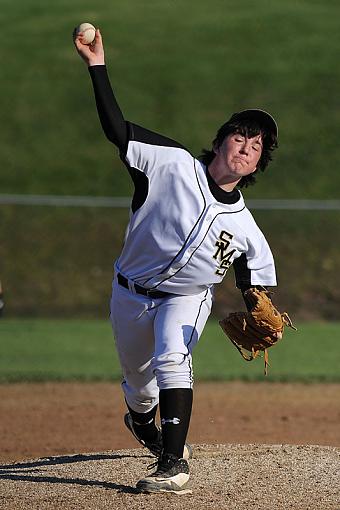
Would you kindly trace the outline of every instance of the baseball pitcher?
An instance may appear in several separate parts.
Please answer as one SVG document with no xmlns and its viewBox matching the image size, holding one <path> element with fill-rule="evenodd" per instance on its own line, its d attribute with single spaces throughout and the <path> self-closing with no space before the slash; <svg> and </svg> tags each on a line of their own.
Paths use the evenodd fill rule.
<svg viewBox="0 0 340 510">
<path fill-rule="evenodd" d="M 234 114 L 218 130 L 210 148 L 197 159 L 187 148 L 176 141 L 125 119 L 113 93 L 106 68 L 101 34 L 97 28 L 94 42 L 90 45 L 83 43 L 81 33 L 73 37 L 76 49 L 88 67 L 101 125 L 108 140 L 116 146 L 134 185 L 130 219 L 121 253 L 114 265 L 115 274 L 112 288 L 111 321 L 124 379 L 122 384 L 127 410 L 124 420 L 127 427 L 137 440 L 157 457 L 156 471 L 138 481 L 137 488 L 143 492 L 173 492 L 184 494 L 188 492 L 190 447 L 186 442 L 192 407 L 193 387 L 192 354 L 211 311 L 214 286 L 222 281 L 232 264 L 235 272 L 236 283 L 250 309 L 252 305 L 247 300 L 247 290 L 256 288 L 266 292 L 266 287 L 277 285 L 273 257 L 266 240 L 246 206 L 240 189 L 254 182 L 256 174 L 265 170 L 277 145 L 278 128 L 273 116 L 259 109 L 249 109 Z M 160 426 L 156 425 L 156 411 L 159 406 Z M 280 338 L 281 332 L 275 332 L 273 337 Z"/>
</svg>

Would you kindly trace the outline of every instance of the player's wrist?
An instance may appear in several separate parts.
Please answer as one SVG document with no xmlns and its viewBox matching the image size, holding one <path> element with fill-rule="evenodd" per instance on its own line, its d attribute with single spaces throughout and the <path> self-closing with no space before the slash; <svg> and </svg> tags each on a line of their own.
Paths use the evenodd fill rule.
<svg viewBox="0 0 340 510">
<path fill-rule="evenodd" d="M 89 59 L 88 62 L 88 67 L 98 66 L 99 65 L 105 65 L 105 60 L 102 58 L 98 59 Z"/>
</svg>

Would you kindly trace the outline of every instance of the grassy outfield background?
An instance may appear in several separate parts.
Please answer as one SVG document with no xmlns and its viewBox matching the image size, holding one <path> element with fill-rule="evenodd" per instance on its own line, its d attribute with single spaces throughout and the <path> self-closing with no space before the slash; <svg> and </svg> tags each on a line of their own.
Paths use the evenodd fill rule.
<svg viewBox="0 0 340 510">
<path fill-rule="evenodd" d="M 1 173 L 1 192 L 109 195 L 125 195 L 132 189 L 124 172 L 112 172 L 113 167 L 121 165 L 100 130 L 86 67 L 76 54 L 71 39 L 72 28 L 85 19 L 100 27 L 103 34 L 109 71 L 118 99 L 127 118 L 177 139 L 197 153 L 212 140 L 218 127 L 235 111 L 248 107 L 261 107 L 270 111 L 277 117 L 280 127 L 280 149 L 270 172 L 248 195 L 275 198 L 338 198 L 340 153 L 336 149 L 340 127 L 340 112 L 338 50 L 338 24 L 340 5 L 337 0 L 270 0 L 236 2 L 231 0 L 185 0 L 132 0 L 116 3 L 99 0 L 94 4 L 89 0 L 60 1 L 51 3 L 34 0 L 3 0 L 1 12 L 3 31 L 0 53 L 4 68 L 0 85 L 2 100 Z"/>
<path fill-rule="evenodd" d="M 71 37 L 73 27 L 83 21 L 89 21 L 100 27 L 104 38 L 109 74 L 126 118 L 177 139 L 196 154 L 209 145 L 219 125 L 235 111 L 249 107 L 261 107 L 273 113 L 279 123 L 280 147 L 270 168 L 254 187 L 245 192 L 246 198 L 291 198 L 338 199 L 340 186 L 340 152 L 338 148 L 340 121 L 338 21 L 340 17 L 340 3 L 336 0 L 267 0 L 235 2 L 231 0 L 163 0 L 132 0 L 121 2 L 78 0 L 49 3 L 38 0 L 3 0 L 0 13 L 3 30 L 0 52 L 3 70 L 0 82 L 2 130 L 0 140 L 0 193 L 126 196 L 132 192 L 130 180 L 116 154 L 115 148 L 105 139 L 99 124 L 87 69 L 74 50 Z M 7 317 L 106 317 L 113 260 L 120 252 L 128 210 L 0 206 L 0 275 L 5 293 Z M 278 303 L 295 318 L 339 320 L 340 282 L 340 212 L 254 211 L 255 217 L 271 244 L 277 263 L 279 282 Z M 215 311 L 219 316 L 242 305 L 229 274 L 226 283 L 218 289 Z"/>
<path fill-rule="evenodd" d="M 50 320 L 2 320 L 0 324 L 1 344 L 0 369 L 0 382 L 63 380 L 121 380 L 121 374 L 109 321 L 83 320 L 54 321 Z M 269 350 L 269 374 L 265 378 L 263 374 L 263 358 L 248 363 L 242 359 L 238 352 L 226 338 L 215 321 L 209 321 L 202 337 L 194 352 L 194 368 L 196 380 L 229 380 L 234 379 L 267 381 L 340 382 L 340 353 L 336 341 L 340 333 L 340 323 L 299 323 L 297 332 L 287 330 L 283 341 Z"/>
</svg>

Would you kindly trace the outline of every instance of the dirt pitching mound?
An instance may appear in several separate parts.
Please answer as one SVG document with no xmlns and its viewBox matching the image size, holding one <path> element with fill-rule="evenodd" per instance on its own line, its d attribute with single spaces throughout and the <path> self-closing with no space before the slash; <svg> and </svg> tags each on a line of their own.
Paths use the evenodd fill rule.
<svg viewBox="0 0 340 510">
<path fill-rule="evenodd" d="M 206 509 L 251 510 L 286 509 L 340 510 L 340 486 L 339 471 L 340 449 L 326 446 L 272 445 L 204 445 L 194 445 L 194 458 L 190 461 L 191 471 L 190 487 L 192 495 L 156 494 L 139 494 L 135 488 L 136 481 L 146 473 L 148 467 L 154 460 L 145 449 L 122 450 L 97 453 L 48 457 L 0 466 L 0 509 L 21 509 L 95 509 L 134 510 L 167 508 L 176 509 L 193 508 L 197 510 Z"/>
</svg>

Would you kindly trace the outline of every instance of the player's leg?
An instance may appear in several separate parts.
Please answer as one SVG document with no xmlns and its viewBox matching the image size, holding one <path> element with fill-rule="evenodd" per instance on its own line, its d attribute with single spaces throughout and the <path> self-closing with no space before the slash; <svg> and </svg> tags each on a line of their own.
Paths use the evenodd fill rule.
<svg viewBox="0 0 340 510">
<path fill-rule="evenodd" d="M 151 301 L 147 298 L 132 293 L 128 290 L 114 283 L 111 304 L 111 320 L 118 354 L 124 378 L 122 387 L 129 412 L 124 417 L 125 424 L 140 443 L 150 449 L 155 455 L 159 455 L 162 447 L 160 432 L 155 423 L 155 417 L 157 409 L 159 391 L 151 363 L 154 353 L 154 343 L 153 322 L 155 311 Z"/>
<path fill-rule="evenodd" d="M 192 361 L 192 352 L 200 337 L 211 310 L 211 294 L 210 290 L 198 295 L 190 296 L 178 296 L 168 299 L 158 308 L 154 323 L 156 347 L 153 364 L 160 393 L 160 411 L 163 434 L 163 445 L 166 452 L 180 456 L 186 439 L 190 420 L 192 405 L 193 372 Z"/>
<path fill-rule="evenodd" d="M 160 390 L 160 400 L 159 400 L 163 439 L 163 455 L 159 462 L 157 471 L 152 475 L 140 480 L 137 485 L 139 489 L 147 492 L 172 491 L 183 493 L 189 477 L 189 467 L 182 454 L 187 434 L 191 416 L 193 376 L 192 365 L 192 350 L 198 341 L 211 310 L 211 293 L 208 291 L 199 295 L 193 296 L 177 296 L 163 300 L 157 311 L 154 322 L 156 347 L 153 364 Z"/>
</svg>

